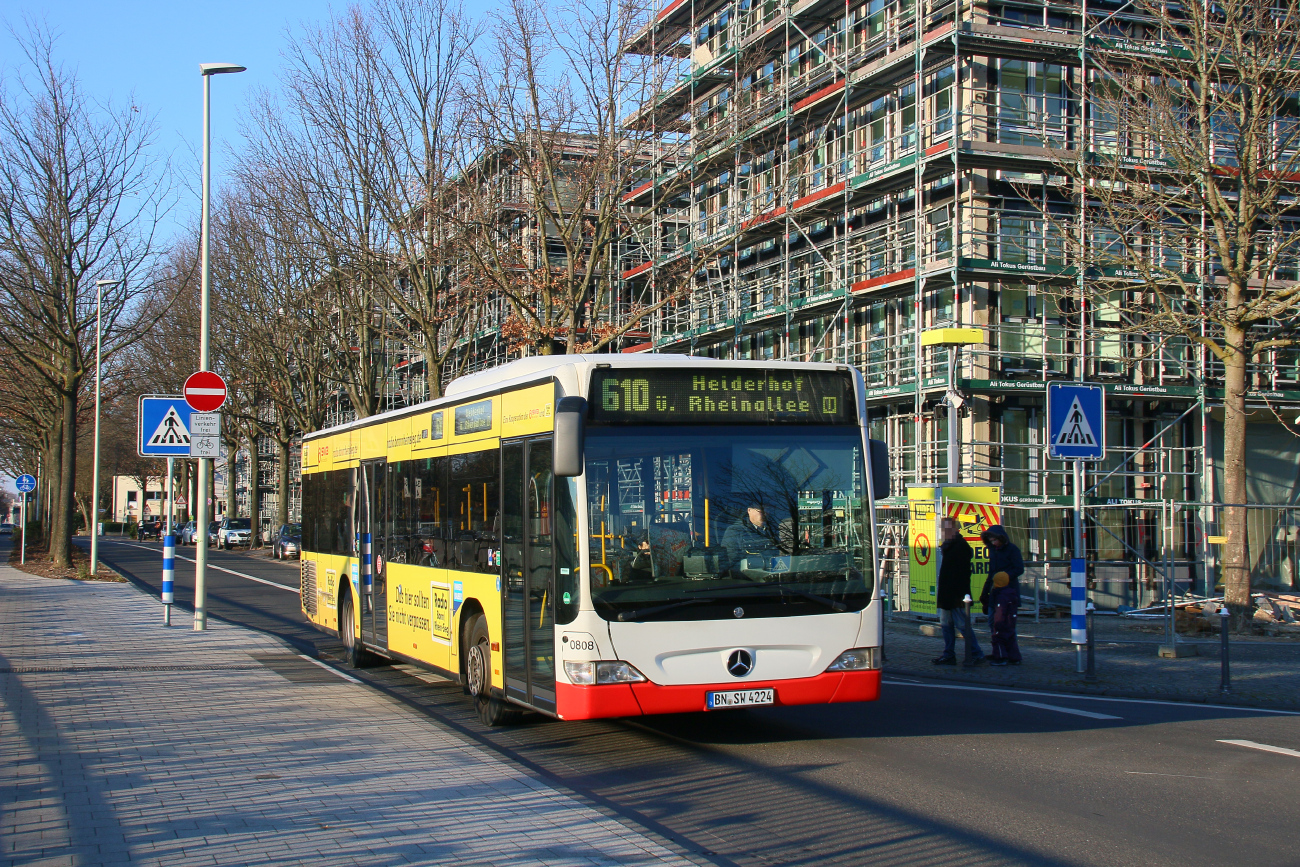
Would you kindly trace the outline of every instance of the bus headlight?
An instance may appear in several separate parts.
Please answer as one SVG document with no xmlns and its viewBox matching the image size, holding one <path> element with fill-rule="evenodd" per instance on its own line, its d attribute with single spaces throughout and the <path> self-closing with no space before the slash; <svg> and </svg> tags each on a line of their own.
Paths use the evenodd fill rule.
<svg viewBox="0 0 1300 867">
<path fill-rule="evenodd" d="M 644 682 L 648 679 L 633 666 L 623 661 L 566 661 L 563 666 L 570 681 L 576 685 L 600 685 Z"/>
<path fill-rule="evenodd" d="M 880 668 L 878 648 L 857 648 L 844 651 L 825 671 L 834 672 L 872 670 Z"/>
</svg>

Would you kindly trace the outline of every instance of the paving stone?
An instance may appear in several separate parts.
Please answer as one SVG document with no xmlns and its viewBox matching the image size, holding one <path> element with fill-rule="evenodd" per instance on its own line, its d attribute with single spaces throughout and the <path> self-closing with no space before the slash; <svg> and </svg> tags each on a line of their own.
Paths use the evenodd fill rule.
<svg viewBox="0 0 1300 867">
<path fill-rule="evenodd" d="M 270 636 L 214 620 L 205 633 L 161 625 L 156 602 L 129 585 L 41 579 L 0 565 L 0 806 L 0 866 L 117 863 L 190 867 L 208 865 L 558 864 L 687 864 L 696 863 L 532 776 L 483 748 L 363 686 L 346 683 L 291 683 L 253 657 L 295 655 Z"/>
</svg>

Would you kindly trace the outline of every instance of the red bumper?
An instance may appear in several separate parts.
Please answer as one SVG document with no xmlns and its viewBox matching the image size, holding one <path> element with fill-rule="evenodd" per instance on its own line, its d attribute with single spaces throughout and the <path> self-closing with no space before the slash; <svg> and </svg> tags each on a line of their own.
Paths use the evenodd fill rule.
<svg viewBox="0 0 1300 867">
<path fill-rule="evenodd" d="M 808 678 L 755 682 L 663 686 L 651 683 L 595 686 L 577 686 L 557 681 L 557 716 L 567 720 L 636 716 L 666 713 L 698 712 L 706 710 L 706 693 L 717 690 L 773 688 L 777 706 L 866 701 L 879 699 L 881 671 L 869 671 L 826 673 Z"/>
</svg>

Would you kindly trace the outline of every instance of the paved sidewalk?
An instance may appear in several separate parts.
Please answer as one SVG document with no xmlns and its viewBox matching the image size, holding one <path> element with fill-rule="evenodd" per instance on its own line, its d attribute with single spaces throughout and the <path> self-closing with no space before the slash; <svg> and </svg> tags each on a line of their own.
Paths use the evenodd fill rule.
<svg viewBox="0 0 1300 867">
<path fill-rule="evenodd" d="M 901 617 L 886 624 L 886 676 L 934 678 L 983 685 L 1063 692 L 1197 702 L 1300 711 L 1300 642 L 1282 640 L 1232 639 L 1230 651 L 1231 692 L 1225 696 L 1220 692 L 1221 660 L 1218 634 L 1192 639 L 1180 637 L 1180 642 L 1194 646 L 1199 656 L 1162 660 L 1156 653 L 1163 642 L 1162 633 L 1135 633 L 1116 617 L 1095 617 L 1097 684 L 1087 685 L 1076 671 L 1076 647 L 1068 641 L 1069 619 L 1033 622 L 1032 617 L 1021 617 L 1017 628 L 1024 664 L 997 668 L 985 664 L 971 669 L 933 665 L 930 661 L 942 652 L 942 639 L 920 634 L 918 622 Z M 987 655 L 990 648 L 988 624 L 981 622 L 976 626 L 981 647 Z M 962 641 L 958 635 L 958 655 L 962 652 Z"/>
<path fill-rule="evenodd" d="M 314 865 L 616 865 L 692 863 L 649 838 L 527 774 L 375 691 L 347 682 L 263 634 L 215 621 L 206 633 L 161 626 L 160 606 L 130 585 L 41 579 L 0 564 L 0 865 Z"/>
</svg>

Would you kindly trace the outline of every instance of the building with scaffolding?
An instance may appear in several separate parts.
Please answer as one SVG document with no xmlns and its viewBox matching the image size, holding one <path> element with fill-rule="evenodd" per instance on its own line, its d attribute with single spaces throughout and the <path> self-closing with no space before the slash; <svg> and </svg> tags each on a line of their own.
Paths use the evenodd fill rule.
<svg viewBox="0 0 1300 867">
<path fill-rule="evenodd" d="M 628 184 L 624 202 L 658 216 L 621 276 L 655 295 L 657 272 L 704 250 L 690 297 L 669 305 L 650 323 L 651 349 L 724 358 L 829 361 L 858 366 L 867 380 L 872 436 L 889 442 L 898 506 L 906 484 L 954 480 L 1001 485 L 1006 522 L 1045 576 L 1070 556 L 1072 480 L 1066 465 L 1047 457 L 1045 386 L 1055 379 L 1105 383 L 1109 459 L 1089 473 L 1090 546 L 1115 579 L 1096 587 L 1099 600 L 1139 605 L 1161 594 L 1157 566 L 1167 554 L 1180 588 L 1213 589 L 1217 512 L 1222 435 L 1222 368 L 1207 351 L 1185 339 L 1157 339 L 1126 328 L 1124 302 L 1084 307 L 1071 293 L 1089 274 L 1071 263 L 1064 233 L 1077 231 L 1079 209 L 1052 191 L 1062 161 L 1080 160 L 1090 141 L 1112 134 L 1086 101 L 1102 85 L 1093 58 L 1160 49 L 1152 24 L 1117 2 L 960 2 L 936 0 L 676 0 L 655 13 L 628 48 L 681 70 L 676 82 L 630 115 L 629 127 L 656 132 L 665 145 L 659 161 Z M 1300 500 L 1297 441 L 1273 411 L 1300 413 L 1300 355 L 1277 351 L 1252 367 L 1253 502 L 1285 507 Z M 1294 586 L 1294 543 L 1275 558 L 1273 518 L 1265 518 L 1251 561 L 1271 564 L 1258 581 Z M 979 328 L 977 343 L 962 345 L 952 335 Z M 961 399 L 950 431 L 949 394 Z"/>
</svg>

